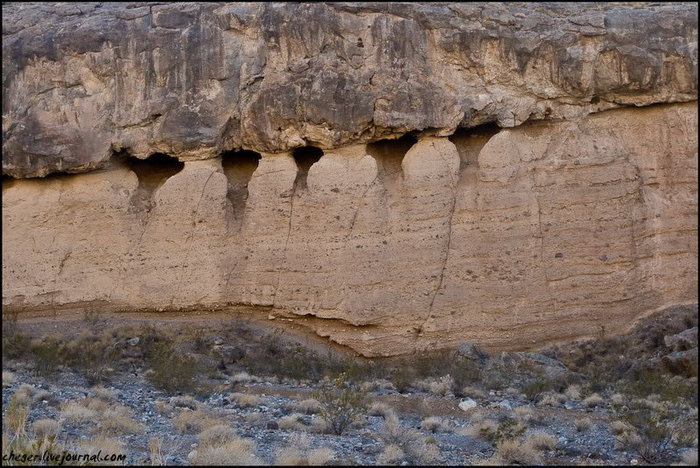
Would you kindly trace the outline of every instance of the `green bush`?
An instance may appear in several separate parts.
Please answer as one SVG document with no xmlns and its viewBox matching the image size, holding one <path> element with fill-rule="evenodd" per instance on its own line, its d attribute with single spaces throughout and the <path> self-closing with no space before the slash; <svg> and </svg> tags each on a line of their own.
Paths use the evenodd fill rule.
<svg viewBox="0 0 700 468">
<path fill-rule="evenodd" d="M 313 396 L 320 404 L 320 409 L 319 414 L 326 422 L 330 430 L 337 435 L 341 435 L 357 417 L 365 413 L 367 408 L 366 393 L 350 385 L 346 373 L 341 373 L 329 383 L 322 384 L 319 389 L 314 392 Z"/>
<path fill-rule="evenodd" d="M 152 372 L 147 375 L 148 380 L 156 387 L 169 392 L 175 392 L 179 391 L 188 393 L 195 390 L 195 379 L 198 373 L 198 368 L 196 360 L 192 357 L 182 354 L 176 350 L 168 343 L 161 343 L 153 348 L 147 358 L 147 363 Z"/>
</svg>

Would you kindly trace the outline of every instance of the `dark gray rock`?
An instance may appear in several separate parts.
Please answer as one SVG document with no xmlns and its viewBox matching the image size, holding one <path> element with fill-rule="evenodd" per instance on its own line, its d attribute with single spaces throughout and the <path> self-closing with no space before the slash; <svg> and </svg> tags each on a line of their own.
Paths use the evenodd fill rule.
<svg viewBox="0 0 700 468">
<path fill-rule="evenodd" d="M 569 118 L 620 106 L 697 100 L 697 4 L 605 4 L 399 3 L 75 3 L 6 3 L 2 5 L 3 57 L 3 173 L 16 178 L 41 177 L 54 172 L 86 172 L 109 164 L 114 152 L 124 150 L 141 159 L 159 151 L 184 159 L 206 159 L 237 147 L 274 154 L 307 144 L 328 148 L 395 137 L 414 130 L 449 136 L 455 129 L 490 122 L 509 128 L 530 119 Z"/>
</svg>

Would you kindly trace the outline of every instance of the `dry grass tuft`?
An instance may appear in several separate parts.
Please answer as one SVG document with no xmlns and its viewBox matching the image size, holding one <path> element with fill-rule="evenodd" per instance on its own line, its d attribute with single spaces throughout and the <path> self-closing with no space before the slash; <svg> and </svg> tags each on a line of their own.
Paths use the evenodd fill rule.
<svg viewBox="0 0 700 468">
<path fill-rule="evenodd" d="M 101 435 L 92 440 L 84 442 L 79 445 L 81 449 L 80 453 L 85 453 L 91 455 L 96 455 L 101 452 L 102 455 L 125 454 L 124 443 L 116 439 L 105 437 Z M 108 465 L 123 465 L 126 463 L 116 461 L 112 462 L 106 461 L 101 461 L 100 463 Z"/>
<path fill-rule="evenodd" d="M 579 400 L 581 396 L 581 388 L 579 385 L 573 384 L 568 386 L 564 393 L 569 400 Z"/>
<path fill-rule="evenodd" d="M 566 400 L 566 396 L 562 394 L 558 393 L 549 392 L 542 395 L 541 399 L 538 401 L 537 406 L 544 406 L 559 407 Z"/>
<path fill-rule="evenodd" d="M 38 438 L 46 438 L 53 437 L 57 436 L 60 431 L 61 422 L 51 419 L 41 419 L 36 421 L 32 423 L 32 428 L 34 432 Z"/>
<path fill-rule="evenodd" d="M 214 417 L 209 413 L 202 410 L 192 411 L 188 409 L 183 409 L 176 417 L 173 423 L 174 426 L 177 431 L 183 434 L 187 433 L 192 434 L 200 432 L 206 428 L 220 423 L 218 419 Z"/>
<path fill-rule="evenodd" d="M 428 439 L 424 438 L 418 430 L 402 426 L 398 418 L 393 414 L 386 418 L 384 424 L 379 432 L 379 436 L 384 446 L 396 445 L 402 449 L 409 463 L 430 464 L 434 463 L 440 455 L 437 446 L 433 443 L 429 443 Z"/>
<path fill-rule="evenodd" d="M 252 407 L 260 405 L 262 402 L 262 398 L 257 395 L 241 393 L 229 393 L 229 399 L 236 402 L 240 408 L 245 408 Z"/>
<path fill-rule="evenodd" d="M 402 461 L 405 456 L 403 449 L 397 445 L 392 444 L 385 447 L 377 459 L 377 463 L 381 465 L 398 465 Z"/>
<path fill-rule="evenodd" d="M 435 417 L 429 417 L 421 420 L 421 428 L 432 433 L 445 433 L 452 432 L 452 429 L 448 423 L 443 418 Z"/>
<path fill-rule="evenodd" d="M 533 448 L 537 450 L 552 450 L 556 447 L 558 442 L 557 438 L 550 434 L 542 432 L 535 432 L 529 436 L 526 442 Z"/>
<path fill-rule="evenodd" d="M 593 423 L 591 419 L 589 418 L 579 418 L 574 421 L 574 423 L 575 427 L 578 432 L 584 432 L 588 431 L 593 427 Z"/>
<path fill-rule="evenodd" d="M 373 416 L 380 416 L 386 418 L 387 414 L 393 413 L 392 408 L 386 404 L 382 402 L 373 402 L 368 410 L 368 415 Z"/>
<path fill-rule="evenodd" d="M 237 438 L 228 442 L 221 446 L 211 446 L 198 449 L 193 455 L 191 459 L 191 464 L 196 465 L 229 466 L 242 465 L 263 465 L 262 461 L 255 455 L 255 447 L 254 442 L 250 440 Z"/>
<path fill-rule="evenodd" d="M 624 395 L 619 393 L 616 393 L 611 396 L 611 402 L 616 405 L 623 405 L 626 403 L 626 399 Z"/>
<path fill-rule="evenodd" d="M 163 440 L 160 436 L 156 436 L 149 439 L 149 445 L 150 458 L 151 466 L 167 466 L 167 455 L 164 454 L 163 449 Z"/>
<path fill-rule="evenodd" d="M 473 423 L 459 431 L 461 434 L 466 435 L 487 441 L 491 440 L 493 436 L 498 430 L 498 425 L 494 420 L 487 419 L 473 421 Z"/>
<path fill-rule="evenodd" d="M 514 439 L 507 439 L 498 444 L 496 451 L 499 457 L 506 463 L 530 464 L 537 463 L 540 459 L 539 453 L 530 443 L 523 443 L 516 438 Z"/>
<path fill-rule="evenodd" d="M 306 414 L 316 414 L 321 410 L 321 406 L 318 400 L 312 398 L 310 399 L 306 399 L 298 402 L 294 402 L 290 407 L 294 410 Z"/>
<path fill-rule="evenodd" d="M 595 393 L 588 397 L 583 400 L 583 404 L 588 407 L 591 408 L 602 405 L 604 401 L 602 397 L 599 394 Z"/>
<path fill-rule="evenodd" d="M 170 405 L 175 408 L 186 408 L 190 409 L 194 411 L 199 408 L 200 404 L 196 399 L 188 395 L 182 396 L 175 396 L 170 399 Z"/>
<path fill-rule="evenodd" d="M 617 420 L 612 422 L 610 427 L 613 434 L 618 435 L 622 434 L 626 432 L 631 432 L 634 430 L 632 426 L 627 423 L 622 421 Z"/>
<path fill-rule="evenodd" d="M 15 379 L 15 375 L 12 372 L 3 370 L 2 373 L 2 387 L 9 387 L 14 384 Z"/>
<path fill-rule="evenodd" d="M 107 409 L 102 416 L 100 429 L 102 433 L 112 435 L 145 433 L 145 426 L 137 422 L 133 419 L 131 409 L 125 406 L 117 405 L 117 406 Z"/>
<path fill-rule="evenodd" d="M 298 413 L 294 413 L 287 416 L 281 417 L 278 421 L 278 425 L 280 429 L 285 430 L 292 430 L 290 431 L 302 430 L 306 427 L 303 421 L 303 415 Z"/>
<path fill-rule="evenodd" d="M 98 415 L 96 411 L 88 408 L 75 401 L 69 401 L 61 406 L 61 415 L 66 421 L 77 423 L 85 423 L 95 421 Z"/>
<path fill-rule="evenodd" d="M 223 424 L 217 424 L 203 430 L 198 437 L 199 447 L 211 447 L 222 446 L 231 441 L 238 439 L 237 433 L 233 427 Z"/>
<path fill-rule="evenodd" d="M 330 464 L 334 461 L 335 454 L 331 449 L 327 448 L 310 449 L 311 444 L 307 434 L 295 435 L 290 438 L 290 446 L 286 447 L 281 447 L 277 450 L 275 460 L 275 465 L 310 465 L 314 466 Z"/>
<path fill-rule="evenodd" d="M 100 386 L 92 387 L 92 391 L 95 397 L 96 398 L 108 402 L 115 402 L 117 399 L 117 394 L 113 390 Z"/>
<path fill-rule="evenodd" d="M 684 465 L 691 466 L 698 466 L 698 449 L 692 449 L 684 452 L 681 457 L 681 461 Z"/>
<path fill-rule="evenodd" d="M 486 397 L 486 393 L 482 390 L 476 387 L 472 386 L 466 386 L 462 388 L 461 393 L 466 397 L 472 398 L 473 400 L 482 399 Z"/>
</svg>

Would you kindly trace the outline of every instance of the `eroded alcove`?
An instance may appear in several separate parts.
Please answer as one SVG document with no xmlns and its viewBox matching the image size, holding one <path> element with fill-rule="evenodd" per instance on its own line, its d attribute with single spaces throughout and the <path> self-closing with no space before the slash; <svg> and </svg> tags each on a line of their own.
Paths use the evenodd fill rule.
<svg viewBox="0 0 700 468">
<path fill-rule="evenodd" d="M 402 176 L 402 162 L 404 157 L 413 145 L 417 143 L 417 138 L 412 134 L 408 133 L 397 139 L 386 139 L 367 144 L 367 151 L 376 161 L 380 177 L 386 182 L 399 180 Z"/>
<path fill-rule="evenodd" d="M 305 146 L 294 149 L 293 153 L 293 157 L 296 163 L 298 170 L 294 185 L 296 191 L 298 189 L 304 190 L 307 186 L 307 179 L 308 173 L 312 165 L 320 160 L 324 153 L 320 148 L 312 146 Z"/>
<path fill-rule="evenodd" d="M 481 150 L 490 139 L 502 129 L 494 123 L 489 123 L 469 128 L 459 128 L 451 135 L 447 138 L 456 146 L 460 159 L 460 169 L 471 168 L 475 169 L 478 168 L 478 156 Z"/>
<path fill-rule="evenodd" d="M 253 174 L 257 168 L 261 157 L 260 153 L 254 151 L 244 150 L 230 151 L 222 153 L 222 167 L 228 181 L 227 197 L 231 204 L 234 218 L 241 219 L 245 210 L 246 202 L 248 198 L 248 186 Z"/>
<path fill-rule="evenodd" d="M 184 163 L 175 158 L 163 153 L 155 153 L 144 159 L 140 159 L 125 155 L 124 163 L 137 175 L 138 181 L 138 187 L 131 200 L 132 204 L 137 211 L 150 211 L 153 207 L 155 203 L 153 196 L 154 192 L 165 183 L 166 180 L 181 171 L 184 167 Z"/>
</svg>

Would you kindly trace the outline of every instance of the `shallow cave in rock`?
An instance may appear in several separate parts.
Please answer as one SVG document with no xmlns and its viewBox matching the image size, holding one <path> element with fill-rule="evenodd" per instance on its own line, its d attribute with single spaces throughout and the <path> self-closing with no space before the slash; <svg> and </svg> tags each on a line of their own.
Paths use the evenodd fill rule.
<svg viewBox="0 0 700 468">
<path fill-rule="evenodd" d="M 460 158 L 460 168 L 471 167 L 475 168 L 478 167 L 478 156 L 483 146 L 495 135 L 502 129 L 494 122 L 493 122 L 469 128 L 459 128 L 451 135 L 448 138 L 457 148 Z"/>
<path fill-rule="evenodd" d="M 306 188 L 308 173 L 312 165 L 320 160 L 324 153 L 320 148 L 312 146 L 305 146 L 294 149 L 293 154 L 298 170 L 295 182 L 295 187 Z"/>
<path fill-rule="evenodd" d="M 124 163 L 137 175 L 139 184 L 137 189 L 132 198 L 132 202 L 137 209 L 148 209 L 152 208 L 153 202 L 152 198 L 153 194 L 158 188 L 164 184 L 166 180 L 179 172 L 184 168 L 184 163 L 175 158 L 163 153 L 154 153 L 145 159 L 141 159 L 127 156 Z"/>
<path fill-rule="evenodd" d="M 367 144 L 367 152 L 376 160 L 379 172 L 382 178 L 386 178 L 397 179 L 402 173 L 402 169 L 401 165 L 404 157 L 413 145 L 417 143 L 417 139 L 415 135 L 408 133 L 397 139 L 386 139 Z"/>
<path fill-rule="evenodd" d="M 260 153 L 253 151 L 243 150 L 225 152 L 221 155 L 223 169 L 228 181 L 227 197 L 231 203 L 233 209 L 234 217 L 238 218 L 242 217 L 248 196 L 248 186 L 253 174 L 257 168 L 261 157 Z"/>
</svg>

